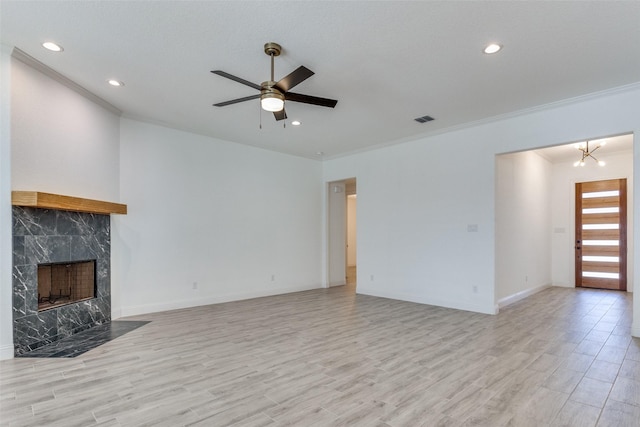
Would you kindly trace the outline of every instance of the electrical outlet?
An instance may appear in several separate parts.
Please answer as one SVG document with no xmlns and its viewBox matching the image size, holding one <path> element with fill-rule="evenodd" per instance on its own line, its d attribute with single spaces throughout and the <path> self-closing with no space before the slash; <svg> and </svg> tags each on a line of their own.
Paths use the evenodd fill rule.
<svg viewBox="0 0 640 427">
<path fill-rule="evenodd" d="M 473 293 L 478 293 L 478 289 L 477 285 L 474 285 L 473 288 Z"/>
<path fill-rule="evenodd" d="M 272 274 L 271 276 L 271 280 L 272 282 L 275 281 L 275 274 Z"/>
<path fill-rule="evenodd" d="M 197 290 L 198 288 L 198 282 L 193 282 L 192 284 L 192 288 L 193 290 Z"/>
<path fill-rule="evenodd" d="M 370 277 L 370 281 L 372 281 L 373 283 L 374 279 L 374 275 L 371 275 Z"/>
</svg>

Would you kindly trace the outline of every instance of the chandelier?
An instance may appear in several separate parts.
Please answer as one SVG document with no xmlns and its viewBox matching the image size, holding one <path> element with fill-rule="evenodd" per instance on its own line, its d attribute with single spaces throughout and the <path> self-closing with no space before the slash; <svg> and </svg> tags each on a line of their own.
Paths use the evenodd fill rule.
<svg viewBox="0 0 640 427">
<path fill-rule="evenodd" d="M 575 146 L 581 153 L 581 159 L 577 161 L 573 164 L 574 167 L 581 166 L 585 166 L 585 158 L 591 158 L 598 163 L 599 166 L 605 166 L 605 162 L 597 159 L 593 154 L 596 151 L 602 146 L 606 145 L 606 141 L 603 141 L 597 145 L 590 151 L 589 145 L 589 141 L 585 141 L 587 142 L 579 143 L 575 144 Z"/>
</svg>

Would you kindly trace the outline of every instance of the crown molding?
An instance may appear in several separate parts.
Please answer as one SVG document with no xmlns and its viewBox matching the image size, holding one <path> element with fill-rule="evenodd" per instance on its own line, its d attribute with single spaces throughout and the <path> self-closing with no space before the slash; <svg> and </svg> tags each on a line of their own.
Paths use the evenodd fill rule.
<svg viewBox="0 0 640 427">
<path fill-rule="evenodd" d="M 627 85 L 619 86 L 604 90 L 577 96 L 506 113 L 442 128 L 370 146 L 333 156 L 326 156 L 323 161 L 336 159 L 350 156 L 378 149 L 402 144 L 449 133 L 477 127 L 484 125 L 550 110 L 583 102 L 634 91 L 640 90 L 640 82 L 636 82 Z"/>
<path fill-rule="evenodd" d="M 76 83 L 67 77 L 59 73 L 16 47 L 14 47 L 11 57 L 37 70 L 93 102 L 97 104 L 118 116 L 122 116 L 122 111 L 108 102 Z"/>
</svg>

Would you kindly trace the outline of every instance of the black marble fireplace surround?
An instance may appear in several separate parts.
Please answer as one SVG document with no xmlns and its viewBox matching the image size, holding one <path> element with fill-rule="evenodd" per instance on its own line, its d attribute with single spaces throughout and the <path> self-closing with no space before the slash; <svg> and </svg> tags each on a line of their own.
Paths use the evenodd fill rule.
<svg viewBox="0 0 640 427">
<path fill-rule="evenodd" d="M 13 324 L 15 355 L 21 355 L 48 344 L 98 325 L 111 321 L 110 266 L 110 216 L 108 215 L 14 206 L 13 211 Z M 56 263 L 87 260 L 96 259 L 96 297 L 43 311 L 38 312 L 37 264 Z"/>
</svg>

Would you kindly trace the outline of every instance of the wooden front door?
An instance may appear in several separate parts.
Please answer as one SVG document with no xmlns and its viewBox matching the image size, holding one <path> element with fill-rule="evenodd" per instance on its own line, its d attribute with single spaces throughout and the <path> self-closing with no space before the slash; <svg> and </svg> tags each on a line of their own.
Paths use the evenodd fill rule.
<svg viewBox="0 0 640 427">
<path fill-rule="evenodd" d="M 627 250 L 626 226 L 627 222 L 626 179 L 614 179 L 601 181 L 576 183 L 575 201 L 576 209 L 576 226 L 575 265 L 576 287 L 583 287 L 622 290 L 626 290 Z"/>
</svg>

